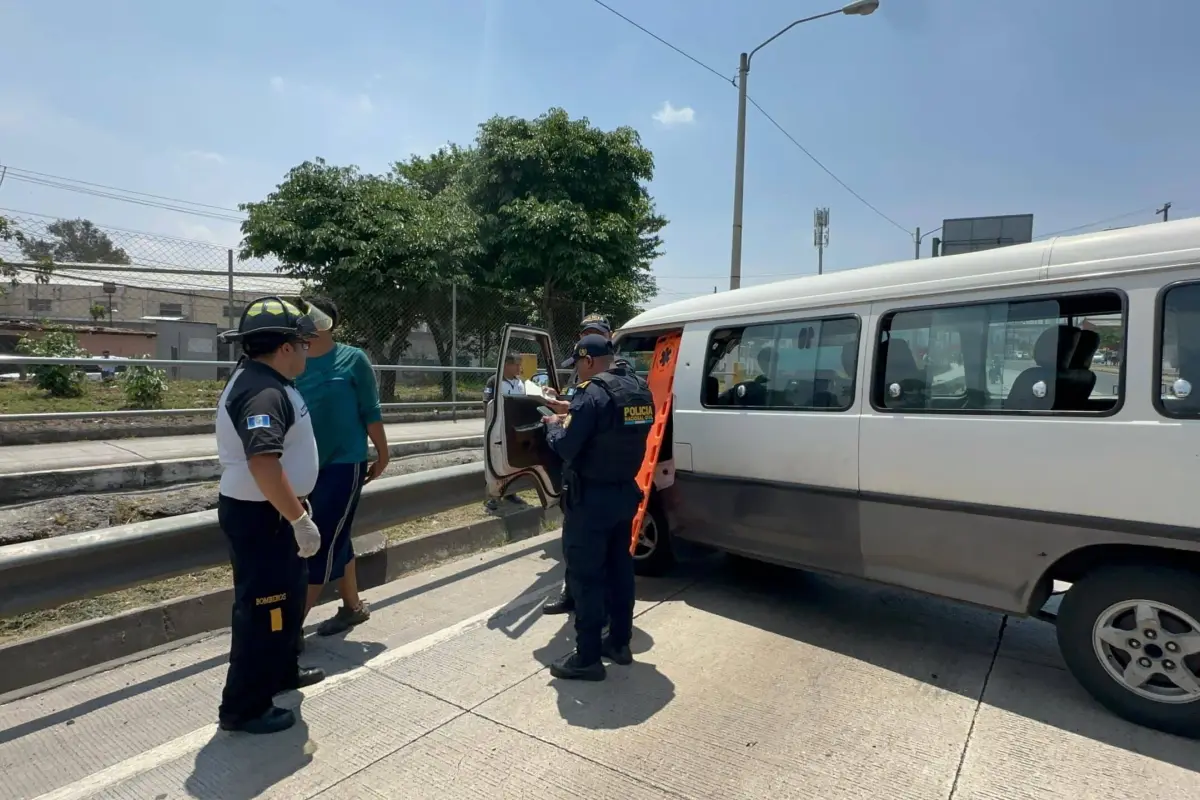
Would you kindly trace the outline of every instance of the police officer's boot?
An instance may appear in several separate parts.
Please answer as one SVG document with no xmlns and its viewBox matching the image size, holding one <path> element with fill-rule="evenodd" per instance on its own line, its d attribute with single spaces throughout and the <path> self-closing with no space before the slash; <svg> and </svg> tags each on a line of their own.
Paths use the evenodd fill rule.
<svg viewBox="0 0 1200 800">
<path fill-rule="evenodd" d="M 575 608 L 574 598 L 571 596 L 568 585 L 564 582 L 559 593 L 549 598 L 543 605 L 543 613 L 547 615 L 555 615 L 571 613 Z"/>
<path fill-rule="evenodd" d="M 602 662 L 598 659 L 589 665 L 582 662 L 577 652 L 573 652 L 553 662 L 549 670 L 552 676 L 556 678 L 570 680 L 603 681 L 606 677 L 606 670 Z"/>
<path fill-rule="evenodd" d="M 290 710 L 275 706 L 271 706 L 268 710 L 258 717 L 246 720 L 221 719 L 218 726 L 223 730 L 231 732 L 240 732 L 263 735 L 281 732 L 294 726 L 296 722 L 295 714 Z"/>
<path fill-rule="evenodd" d="M 602 641 L 601 650 L 603 657 L 618 665 L 627 666 L 633 663 L 633 656 L 629 645 L 623 645 L 619 646 L 615 645 L 611 639 L 606 636 Z"/>
</svg>

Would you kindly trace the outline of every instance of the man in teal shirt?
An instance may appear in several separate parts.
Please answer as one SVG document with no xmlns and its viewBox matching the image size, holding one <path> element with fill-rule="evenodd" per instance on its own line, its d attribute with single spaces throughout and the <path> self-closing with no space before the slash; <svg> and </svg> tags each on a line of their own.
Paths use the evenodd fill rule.
<svg viewBox="0 0 1200 800">
<path fill-rule="evenodd" d="M 365 352 L 358 348 L 334 341 L 333 334 L 339 320 L 336 306 L 330 298 L 313 297 L 303 301 L 319 332 L 310 342 L 305 370 L 295 382 L 311 415 L 320 468 L 316 485 L 308 499 L 312 518 L 321 532 L 321 548 L 308 560 L 309 582 L 306 612 L 312 608 L 326 583 L 337 581 L 342 603 L 336 614 L 317 627 L 318 636 L 339 634 L 369 619 L 370 611 L 358 594 L 351 528 L 363 484 L 380 477 L 388 463 L 388 447 L 375 376 Z M 377 459 L 368 464 L 368 439 L 376 447 Z"/>
</svg>

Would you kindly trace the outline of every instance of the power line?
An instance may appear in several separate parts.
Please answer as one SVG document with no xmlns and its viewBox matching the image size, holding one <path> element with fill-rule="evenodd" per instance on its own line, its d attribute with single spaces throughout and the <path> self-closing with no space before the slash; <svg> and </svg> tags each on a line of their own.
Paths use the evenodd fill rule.
<svg viewBox="0 0 1200 800">
<path fill-rule="evenodd" d="M 724 75 L 716 69 L 705 63 L 646 28 L 600 0 L 591 0 L 595 3 L 682 56 L 726 82 L 735 85 L 735 81 L 731 78 Z"/>
<path fill-rule="evenodd" d="M 237 214 L 245 213 L 236 209 L 154 194 L 125 189 L 117 187 L 34 171 L 7 165 L 6 169 L 10 171 L 40 178 L 69 182 L 143 197 L 205 208 Z"/>
<path fill-rule="evenodd" d="M 747 94 L 747 100 L 777 129 L 812 162 L 855 198 L 880 217 L 906 234 L 911 237 L 913 232 L 906 228 L 872 204 L 840 178 L 803 145 L 754 99 Z M 736 82 L 709 65 L 651 31 L 600 0 L 591 0 L 595 3 L 657 41 L 728 83 L 736 86 Z"/>
<path fill-rule="evenodd" d="M 240 222 L 245 219 L 241 216 L 232 216 L 242 213 L 232 209 L 114 187 L 68 178 L 63 178 L 7 166 L 6 175 L 11 180 L 71 192 L 129 203 L 146 207 L 177 212 L 221 221 Z M 215 209 L 226 213 L 219 213 L 202 209 Z"/>
<path fill-rule="evenodd" d="M 906 228 L 876 207 L 848 185 L 834 173 L 797 140 L 756 101 L 751 97 L 747 95 L 747 100 L 753 105 L 786 137 L 807 157 L 837 183 L 854 197 L 880 217 L 911 237 L 913 232 Z"/>
<path fill-rule="evenodd" d="M 1137 215 L 1154 213 L 1157 206 L 1151 206 L 1138 209 L 1114 216 L 1094 221 L 1089 223 L 1055 231 L 1051 233 L 1039 235 L 1036 239 L 1039 240 L 1058 236 L 1083 230 L 1097 226 L 1126 219 Z"/>
</svg>

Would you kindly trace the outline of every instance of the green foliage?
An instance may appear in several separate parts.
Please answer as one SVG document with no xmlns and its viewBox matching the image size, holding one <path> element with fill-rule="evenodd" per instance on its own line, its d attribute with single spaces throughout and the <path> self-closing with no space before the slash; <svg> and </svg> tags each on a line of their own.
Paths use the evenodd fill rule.
<svg viewBox="0 0 1200 800">
<path fill-rule="evenodd" d="M 633 128 L 624 127 L 608 132 L 593 127 L 586 118 L 571 120 L 563 109 L 553 109 L 535 120 L 495 117 L 480 126 L 471 201 L 481 219 L 481 242 L 489 268 L 505 285 L 537 292 L 544 326 L 554 330 L 552 297 L 563 295 L 614 316 L 629 317 L 636 306 L 657 293 L 649 267 L 662 250 L 659 234 L 667 221 L 656 213 L 645 183 L 653 178 L 653 157 Z"/>
<path fill-rule="evenodd" d="M 97 303 L 92 303 L 89 309 L 89 313 L 93 321 L 97 322 L 102 320 L 107 316 L 108 312 L 107 308 L 103 304 Z"/>
<path fill-rule="evenodd" d="M 458 204 L 424 196 L 414 187 L 387 176 L 362 175 L 355 167 L 333 167 L 319 159 L 294 167 L 282 183 L 263 202 L 242 204 L 248 218 L 243 224 L 243 257 L 277 256 L 291 273 L 331 296 L 341 309 L 351 336 L 363 342 L 375 361 L 398 364 L 419 315 L 420 303 L 434 291 L 444 294 L 473 238 L 469 217 Z M 395 373 L 383 373 L 380 390 L 386 401 L 393 396 Z"/>
<path fill-rule="evenodd" d="M 17 349 L 20 354 L 34 357 L 57 358 L 86 358 L 89 354 L 80 348 L 75 335 L 71 330 L 58 326 L 46 326 L 40 337 L 22 336 L 17 345 Z M 35 386 L 54 397 L 80 397 L 83 393 L 84 373 L 79 367 L 68 365 L 36 365 L 29 368 Z"/>
<path fill-rule="evenodd" d="M 118 264 L 122 265 L 131 263 L 129 256 L 123 249 L 115 245 L 108 234 L 98 228 L 91 221 L 84 219 L 64 220 L 60 218 L 46 227 L 52 239 L 38 239 L 26 237 L 20 244 L 21 250 L 29 260 L 49 264 L 66 262 Z"/>
<path fill-rule="evenodd" d="M 513 321 L 538 320 L 562 341 L 573 336 L 584 306 L 624 321 L 657 291 L 649 268 L 662 249 L 658 234 L 667 222 L 656 211 L 645 185 L 653 176 L 653 158 L 632 128 L 603 131 L 557 108 L 534 120 L 496 117 L 482 124 L 474 147 L 450 146 L 394 164 L 387 175 L 371 175 L 316 159 L 296 166 L 264 201 L 244 204 L 242 258 L 274 256 L 306 284 L 336 300 L 345 323 L 342 338 L 363 346 L 377 363 L 399 363 L 416 323 L 426 322 L 442 364 L 450 364 L 451 297 L 457 295 L 459 353 L 494 360 L 498 318 Z M 383 373 L 380 388 L 384 401 L 392 399 L 395 373 Z"/>
<path fill-rule="evenodd" d="M 7 218 L 0 216 L 0 244 L 15 241 L 20 245 L 25 241 L 24 236 L 20 231 L 15 229 Z M 18 282 L 19 271 L 16 267 L 0 258 L 0 277 L 11 286 L 16 286 Z M 0 283 L 0 297 L 6 293 L 4 286 Z"/>
<path fill-rule="evenodd" d="M 154 409 L 161 408 L 168 389 L 167 372 L 149 365 L 130 364 L 119 378 L 127 407 L 135 409 Z"/>
</svg>

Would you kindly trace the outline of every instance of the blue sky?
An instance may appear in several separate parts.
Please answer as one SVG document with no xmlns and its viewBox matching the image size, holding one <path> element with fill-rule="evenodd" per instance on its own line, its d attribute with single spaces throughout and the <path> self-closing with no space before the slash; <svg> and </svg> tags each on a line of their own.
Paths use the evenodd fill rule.
<svg viewBox="0 0 1200 800">
<path fill-rule="evenodd" d="M 635 125 L 657 158 L 653 193 L 667 218 L 666 256 L 655 266 L 665 301 L 728 286 L 736 105 L 736 89 L 587 0 L 209 0 L 203 4 L 141 0 L 7 0 L 1 5 L 0 164 L 226 207 L 262 198 L 294 163 L 317 156 L 379 172 L 398 157 L 472 139 L 477 122 L 493 114 L 534 116 L 557 104 L 604 127 Z M 1200 211 L 1197 80 L 1200 66 L 1193 55 L 1200 10 L 1197 0 L 885 0 L 870 18 L 836 16 L 797 27 L 754 57 L 749 93 L 834 173 L 903 228 L 935 228 L 947 217 L 1034 212 L 1035 236 L 1135 212 L 1108 225 L 1151 222 L 1154 208 L 1169 199 L 1174 219 Z M 831 271 L 912 257 L 912 237 L 861 205 L 751 108 L 745 194 L 744 285 L 816 271 L 810 219 L 815 205 L 830 207 L 831 239 L 825 265 Z M 796 18 L 837 7 L 819 0 L 606 0 L 610 5 L 730 77 L 739 56 Z M 0 207 L 51 215 L 91 217 L 97 223 L 227 244 L 237 243 L 237 224 L 8 181 L 0 186 Z"/>
</svg>

